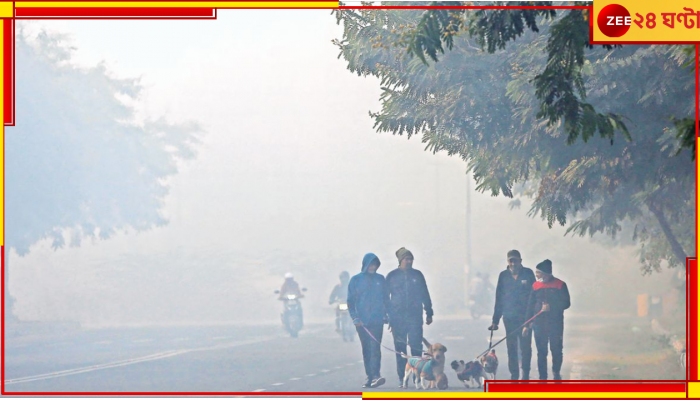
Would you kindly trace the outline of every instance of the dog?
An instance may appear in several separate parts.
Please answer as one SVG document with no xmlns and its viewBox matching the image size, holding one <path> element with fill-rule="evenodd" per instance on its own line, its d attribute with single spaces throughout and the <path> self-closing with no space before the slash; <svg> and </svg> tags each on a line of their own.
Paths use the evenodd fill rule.
<svg viewBox="0 0 700 400">
<path fill-rule="evenodd" d="M 466 363 L 462 360 L 458 361 L 454 360 L 451 364 L 452 369 L 456 372 L 459 380 L 468 388 L 482 387 L 484 381 L 487 377 L 482 364 L 478 361 L 471 361 Z"/>
<path fill-rule="evenodd" d="M 448 388 L 448 381 L 444 371 L 446 347 L 439 343 L 431 344 L 423 337 L 423 342 L 429 349 L 425 352 L 425 356 L 421 358 L 408 358 L 402 387 L 407 389 L 409 376 L 412 374 L 416 377 L 415 382 L 417 390 L 419 385 L 425 389 L 437 387 L 440 391 Z"/>
<path fill-rule="evenodd" d="M 495 349 L 491 349 L 491 351 L 480 358 L 480 362 L 483 368 L 485 375 L 485 379 L 490 380 L 495 380 L 496 378 L 498 366 L 499 362 L 495 352 Z"/>
<path fill-rule="evenodd" d="M 411 357 L 407 359 L 404 378 L 402 387 L 407 389 L 409 380 L 412 375 L 416 376 L 414 380 L 416 389 L 421 389 L 437 388 L 440 390 L 444 390 L 448 388 L 447 376 L 442 372 L 437 372 L 436 370 L 437 362 L 429 357 Z"/>
</svg>

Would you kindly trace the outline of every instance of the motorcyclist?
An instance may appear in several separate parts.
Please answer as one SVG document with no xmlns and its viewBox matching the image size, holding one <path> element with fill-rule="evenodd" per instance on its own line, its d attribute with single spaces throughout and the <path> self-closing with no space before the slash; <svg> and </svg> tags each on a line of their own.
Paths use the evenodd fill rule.
<svg viewBox="0 0 700 400">
<path fill-rule="evenodd" d="M 342 271 L 339 275 L 340 283 L 335 286 L 331 292 L 329 300 L 329 304 L 333 304 L 336 302 L 343 303 L 347 301 L 347 295 L 348 285 L 350 277 L 348 271 Z M 336 317 L 335 322 L 336 328 L 336 332 L 340 332 L 340 310 L 336 307 Z"/>
<path fill-rule="evenodd" d="M 285 273 L 285 280 L 280 291 L 279 300 L 280 300 L 286 303 L 288 295 L 295 295 L 298 300 L 304 297 L 302 293 L 298 283 L 295 281 L 292 272 Z M 287 326 L 288 322 L 287 318 L 288 316 L 283 308 L 282 321 L 285 326 Z M 300 305 L 298 309 L 300 320 L 302 321 L 302 327 L 303 325 L 303 311 Z"/>
<path fill-rule="evenodd" d="M 295 281 L 292 272 L 285 273 L 285 280 L 280 291 L 279 300 L 285 300 L 286 296 L 291 294 L 295 295 L 299 298 L 302 298 L 303 296 L 300 289 L 299 284 Z"/>
</svg>

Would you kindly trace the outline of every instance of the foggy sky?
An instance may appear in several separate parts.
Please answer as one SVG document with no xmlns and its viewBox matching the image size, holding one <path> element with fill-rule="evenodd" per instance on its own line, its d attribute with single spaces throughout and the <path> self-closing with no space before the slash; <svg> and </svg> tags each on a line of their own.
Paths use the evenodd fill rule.
<svg viewBox="0 0 700 400">
<path fill-rule="evenodd" d="M 81 247 L 53 251 L 47 243 L 38 243 L 25 258 L 11 254 L 11 288 L 17 299 L 16 312 L 24 320 L 70 320 L 90 324 L 256 321 L 277 321 L 280 306 L 271 292 L 281 286 L 283 272 L 292 271 L 309 291 L 304 305 L 308 318 L 333 318 L 327 299 L 340 271 L 359 272 L 362 255 L 369 251 L 379 255 L 383 275 L 396 267 L 395 250 L 405 245 L 417 257 L 414 266 L 424 272 L 434 299 L 436 316 L 457 312 L 463 299 L 463 272 L 465 264 L 466 165 L 461 159 L 426 152 L 418 136 L 410 139 L 374 132 L 368 112 L 379 110 L 380 83 L 375 78 L 360 78 L 347 71 L 330 41 L 343 35 L 328 10 L 219 10 L 217 21 L 18 21 L 18 26 L 34 33 L 40 29 L 72 33 L 76 65 L 94 65 L 103 59 L 111 72 L 120 77 L 141 77 L 146 89 L 137 107 L 142 118 L 164 115 L 172 122 L 199 120 L 206 132 L 196 159 L 182 164 L 180 172 L 172 179 L 164 210 L 170 224 L 144 233 L 124 232 L 107 241 L 84 241 Z M 515 247 L 522 252 L 525 265 L 532 268 L 545 257 L 554 260 L 554 274 L 567 281 L 572 294 L 572 312 L 594 311 L 615 300 L 609 310 L 628 311 L 638 291 L 662 290 L 649 277 L 640 277 L 634 248 L 609 248 L 584 238 L 563 237 L 564 228 L 549 229 L 543 221 L 526 217 L 529 203 L 511 212 L 507 199 L 471 192 L 473 269 L 490 273 L 492 282 L 505 266 L 505 253 Z M 604 292 L 605 287 L 626 288 L 614 294 Z M 665 284 L 670 278 L 667 272 L 660 279 Z"/>
</svg>

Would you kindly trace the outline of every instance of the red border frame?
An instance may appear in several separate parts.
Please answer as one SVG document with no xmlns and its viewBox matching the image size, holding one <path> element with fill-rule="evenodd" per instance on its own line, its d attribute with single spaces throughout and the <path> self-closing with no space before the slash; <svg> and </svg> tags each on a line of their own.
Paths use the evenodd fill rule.
<svg viewBox="0 0 700 400">
<path fill-rule="evenodd" d="M 697 258 L 688 258 L 686 262 L 687 292 L 689 301 L 687 305 L 686 348 L 688 355 L 686 381 L 564 381 L 561 385 L 550 382 L 527 381 L 531 384 L 523 385 L 523 381 L 488 381 L 483 390 L 490 387 L 492 392 L 581 392 L 580 387 L 588 388 L 582 392 L 630 392 L 626 386 L 633 385 L 638 389 L 631 392 L 648 392 L 649 386 L 662 392 L 671 393 L 686 391 L 687 399 L 687 382 L 698 382 L 698 281 Z M 41 7 L 29 13 L 30 8 L 15 9 L 15 18 L 4 19 L 4 69 L 12 74 L 4 74 L 4 126 L 15 126 L 15 68 L 14 49 L 15 19 L 217 19 L 217 9 L 229 8 L 185 8 L 191 9 L 213 11 L 213 16 L 193 15 L 184 12 L 183 8 L 169 7 L 128 8 L 110 7 L 101 8 L 87 7 L 71 8 L 61 7 Z M 2 328 L 0 334 L 2 342 L 0 346 L 0 394 L 5 395 L 207 395 L 285 396 L 361 396 L 363 392 L 5 392 L 5 315 L 4 298 L 5 284 L 4 280 L 5 254 L 4 246 L 0 246 L 0 263 L 2 271 L 1 306 Z M 546 9 L 589 9 L 590 44 L 608 44 L 592 41 L 593 23 L 593 6 L 584 6 L 426 6 L 422 7 L 406 6 L 348 6 L 336 7 L 341 9 Z M 698 93 L 700 86 L 700 41 L 693 42 L 617 42 L 613 44 L 694 44 L 696 48 L 695 56 L 696 98 L 696 145 L 700 128 L 700 99 Z M 242 7 L 230 9 L 334 9 L 335 7 Z M 698 207 L 697 198 L 698 189 L 696 184 L 696 233 L 698 225 L 697 218 Z M 157 2 L 182 2 L 190 0 L 151 0 Z M 694 162 L 697 170 L 698 156 Z M 580 386 L 576 391 L 571 386 Z M 92 0 L 73 0 L 79 2 Z M 645 390 L 639 386 L 648 386 Z"/>
</svg>

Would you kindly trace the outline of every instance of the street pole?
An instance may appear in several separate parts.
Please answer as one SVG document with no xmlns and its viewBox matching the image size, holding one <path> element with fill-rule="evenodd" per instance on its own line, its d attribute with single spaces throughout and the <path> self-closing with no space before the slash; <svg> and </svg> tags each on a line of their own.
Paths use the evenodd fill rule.
<svg viewBox="0 0 700 400">
<path fill-rule="evenodd" d="M 466 192 L 466 262 L 464 272 L 464 299 L 467 309 L 469 305 L 469 291 L 470 269 L 472 265 L 471 250 L 471 176 L 467 173 Z"/>
</svg>

